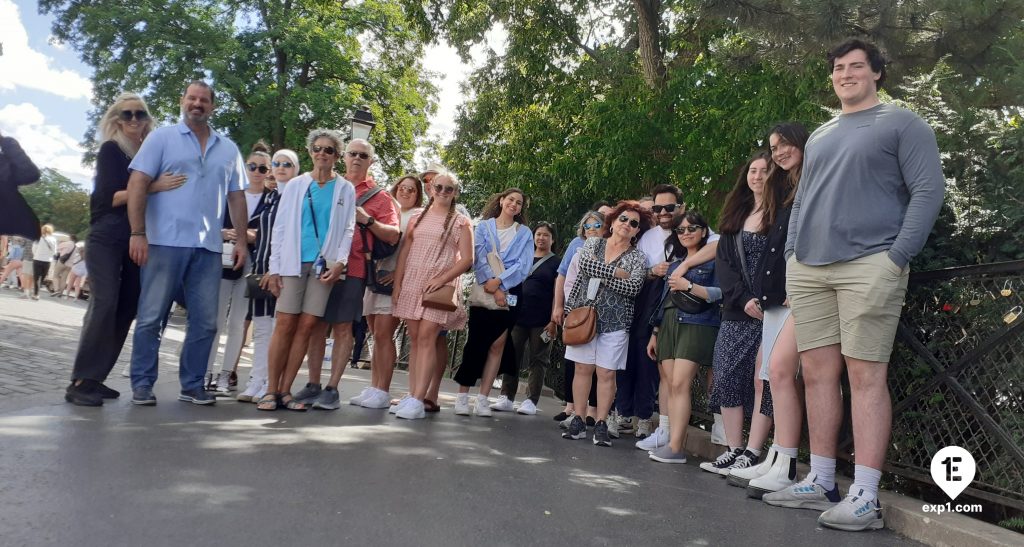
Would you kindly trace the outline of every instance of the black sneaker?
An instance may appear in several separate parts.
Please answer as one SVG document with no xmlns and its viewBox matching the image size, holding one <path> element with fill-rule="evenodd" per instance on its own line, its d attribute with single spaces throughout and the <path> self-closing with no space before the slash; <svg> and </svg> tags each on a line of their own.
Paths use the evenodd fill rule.
<svg viewBox="0 0 1024 547">
<path fill-rule="evenodd" d="M 586 435 L 586 427 L 584 421 L 578 416 L 574 416 L 569 425 L 569 430 L 561 434 L 563 438 L 571 440 L 578 440 L 584 438 Z"/>
<path fill-rule="evenodd" d="M 237 391 L 238 381 L 238 377 L 236 371 L 232 370 L 230 373 L 228 381 L 228 387 L 230 391 Z"/>
<path fill-rule="evenodd" d="M 201 389 L 195 389 L 193 390 L 181 391 L 178 398 L 179 401 L 189 402 L 198 405 L 212 405 L 216 403 L 216 398 L 205 390 Z"/>
<path fill-rule="evenodd" d="M 150 387 L 141 387 L 137 388 L 133 388 L 132 404 L 144 406 L 154 406 L 157 404 L 157 400 Z"/>
<path fill-rule="evenodd" d="M 586 421 L 586 426 L 589 427 L 595 427 L 596 425 L 595 419 L 593 417 L 587 416 Z"/>
<path fill-rule="evenodd" d="M 570 416 L 568 415 L 570 414 L 566 413 L 563 409 L 563 411 L 553 417 L 554 421 L 559 422 L 563 421 Z"/>
<path fill-rule="evenodd" d="M 608 426 L 605 420 L 602 420 L 597 422 L 594 429 L 593 442 L 596 446 L 610 447 L 611 443 Z"/>
<path fill-rule="evenodd" d="M 96 382 L 94 386 L 94 390 L 104 399 L 114 399 L 119 398 L 120 394 L 118 391 L 108 387 L 102 383 Z"/>
<path fill-rule="evenodd" d="M 737 448 L 733 450 L 724 452 L 713 462 L 707 462 L 699 464 L 701 469 L 710 472 L 722 475 L 722 470 L 727 470 L 743 452 L 743 448 Z"/>
<path fill-rule="evenodd" d="M 90 407 L 102 406 L 103 400 L 101 395 L 95 388 L 92 381 L 86 380 L 76 386 L 73 381 L 67 388 L 64 399 L 68 402 L 78 406 L 92 406 Z"/>
<path fill-rule="evenodd" d="M 748 450 L 744 450 L 735 460 L 731 466 L 719 471 L 720 474 L 728 477 L 731 471 L 734 470 L 738 471 L 755 466 L 759 463 L 759 456 Z"/>
</svg>

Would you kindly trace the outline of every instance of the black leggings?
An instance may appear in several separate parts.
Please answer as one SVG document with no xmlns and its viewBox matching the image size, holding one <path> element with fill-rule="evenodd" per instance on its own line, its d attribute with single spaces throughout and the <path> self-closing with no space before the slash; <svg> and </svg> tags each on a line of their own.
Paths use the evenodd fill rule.
<svg viewBox="0 0 1024 547">
<path fill-rule="evenodd" d="M 34 289 L 34 294 L 38 297 L 40 286 L 48 274 L 51 264 L 50 262 L 37 260 L 33 260 Z"/>
</svg>

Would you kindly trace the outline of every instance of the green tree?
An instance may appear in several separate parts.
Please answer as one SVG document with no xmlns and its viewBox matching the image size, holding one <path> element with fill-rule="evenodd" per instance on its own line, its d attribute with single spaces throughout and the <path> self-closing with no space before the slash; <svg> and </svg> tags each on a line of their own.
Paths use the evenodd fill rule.
<svg viewBox="0 0 1024 547">
<path fill-rule="evenodd" d="M 178 100 L 186 82 L 196 78 L 209 79 L 219 94 L 215 123 L 244 147 L 264 137 L 276 148 L 287 146 L 302 151 L 306 132 L 315 127 L 348 128 L 351 113 L 360 105 L 367 104 L 379 122 L 374 137 L 385 171 L 393 175 L 412 159 L 416 137 L 426 132 L 428 115 L 435 110 L 435 91 L 419 61 L 429 34 L 416 5 L 405 6 L 386 0 L 367 0 L 360 2 L 328 2 L 313 0 L 142 0 L 130 3 L 114 0 L 83 2 L 68 0 L 40 0 L 39 11 L 54 15 L 53 36 L 77 48 L 84 62 L 94 69 L 95 100 L 91 117 L 95 120 L 119 91 L 140 90 L 158 116 L 166 122 L 179 118 Z M 92 148 L 95 134 L 87 133 L 85 143 Z"/>
<path fill-rule="evenodd" d="M 52 168 L 42 168 L 40 180 L 36 183 L 18 188 L 42 223 L 51 223 L 57 230 L 84 238 L 88 231 L 90 216 L 89 195 L 69 179 Z"/>
</svg>

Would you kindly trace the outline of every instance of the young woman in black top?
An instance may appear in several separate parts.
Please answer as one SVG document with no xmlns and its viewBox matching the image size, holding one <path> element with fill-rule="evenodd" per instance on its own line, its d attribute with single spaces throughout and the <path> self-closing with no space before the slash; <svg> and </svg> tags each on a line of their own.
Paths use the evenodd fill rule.
<svg viewBox="0 0 1024 547">
<path fill-rule="evenodd" d="M 135 317 L 140 289 L 139 268 L 128 256 L 129 227 L 126 204 L 130 162 L 154 124 L 140 95 L 124 93 L 117 97 L 100 120 L 97 135 L 103 142 L 97 155 L 94 188 L 90 201 L 91 210 L 90 231 L 88 238 L 90 297 L 72 373 L 72 381 L 64 396 L 68 402 L 82 406 L 101 406 L 104 398 L 117 398 L 119 393 L 103 384 L 119 356 L 131 324 Z M 165 172 L 149 186 L 149 193 L 174 190 L 185 183 L 185 176 Z"/>
</svg>

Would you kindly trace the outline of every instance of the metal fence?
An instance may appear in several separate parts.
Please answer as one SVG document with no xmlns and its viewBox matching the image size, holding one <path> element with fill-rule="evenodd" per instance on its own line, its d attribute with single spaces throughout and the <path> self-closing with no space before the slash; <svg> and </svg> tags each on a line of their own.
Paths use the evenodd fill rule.
<svg viewBox="0 0 1024 547">
<path fill-rule="evenodd" d="M 931 484 L 930 464 L 933 454 L 945 446 L 956 445 L 968 450 L 977 461 L 977 474 L 966 494 L 1024 511 L 1024 312 L 1024 261 L 953 268 L 912 274 L 889 373 L 893 407 L 893 430 L 887 465 L 889 470 L 905 478 Z M 845 436 L 841 447 L 852 448 L 852 436 Z"/>
</svg>

